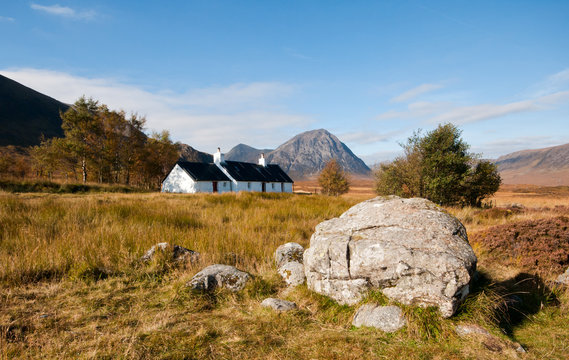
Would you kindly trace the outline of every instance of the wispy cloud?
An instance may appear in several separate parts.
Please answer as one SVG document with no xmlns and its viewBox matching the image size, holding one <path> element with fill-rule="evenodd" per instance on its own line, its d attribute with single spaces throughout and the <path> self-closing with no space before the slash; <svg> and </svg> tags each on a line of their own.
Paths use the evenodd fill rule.
<svg viewBox="0 0 569 360">
<path fill-rule="evenodd" d="M 432 114 L 443 111 L 453 105 L 449 102 L 428 102 L 422 101 L 408 104 L 406 109 L 400 111 L 390 110 L 385 112 L 381 114 L 376 117 L 377 120 L 406 119 L 414 119 L 423 118 Z"/>
<path fill-rule="evenodd" d="M 391 99 L 390 102 L 395 103 L 405 102 L 417 97 L 420 95 L 442 88 L 444 86 L 441 84 L 433 84 L 425 83 L 427 84 L 422 84 L 411 89 Z"/>
<path fill-rule="evenodd" d="M 1 16 L 0 17 L 0 22 L 6 22 L 10 23 L 11 22 L 15 22 L 15 19 L 11 17 Z"/>
<path fill-rule="evenodd" d="M 51 15 L 74 19 L 83 20 L 87 20 L 92 19 L 98 14 L 93 10 L 84 10 L 78 11 L 70 7 L 62 6 L 58 4 L 52 5 L 42 5 L 33 3 L 29 6 L 34 10 L 46 13 Z"/>
<path fill-rule="evenodd" d="M 97 99 L 114 109 L 123 109 L 128 112 L 136 112 L 147 117 L 147 125 L 150 130 L 169 129 L 174 139 L 187 143 L 202 150 L 212 152 L 218 145 L 227 150 L 241 142 L 261 147 L 278 145 L 314 121 L 310 116 L 288 112 L 283 100 L 299 89 L 294 85 L 273 82 L 243 83 L 199 89 L 192 89 L 183 93 L 165 92 L 153 93 L 133 85 L 125 84 L 114 79 L 102 78 L 87 78 L 60 72 L 34 69 L 0 70 L 3 75 L 66 103 L 72 103 L 83 95 Z"/>
<path fill-rule="evenodd" d="M 489 119 L 503 117 L 512 114 L 546 109 L 556 104 L 569 101 L 569 91 L 562 91 L 542 96 L 537 98 L 503 104 L 482 104 L 470 106 L 457 107 L 428 119 L 432 123 L 438 123 L 451 122 L 457 124 L 461 124 L 472 123 Z"/>
<path fill-rule="evenodd" d="M 543 148 L 562 144 L 566 142 L 566 139 L 558 138 L 551 136 L 520 136 L 522 137 L 507 138 L 486 142 L 472 149 L 475 152 L 484 153 L 484 156 L 491 158 L 496 158 L 503 155 L 522 150 Z"/>
<path fill-rule="evenodd" d="M 295 49 L 287 47 L 283 48 L 283 49 L 286 54 L 292 57 L 303 60 L 310 60 L 310 61 L 314 60 L 313 58 L 302 53 Z"/>
</svg>

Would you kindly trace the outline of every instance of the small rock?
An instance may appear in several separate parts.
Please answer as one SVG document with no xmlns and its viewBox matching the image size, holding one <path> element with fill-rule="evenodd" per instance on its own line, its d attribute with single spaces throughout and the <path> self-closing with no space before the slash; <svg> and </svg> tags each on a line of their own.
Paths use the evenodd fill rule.
<svg viewBox="0 0 569 360">
<path fill-rule="evenodd" d="M 243 289 L 248 281 L 251 277 L 248 273 L 241 271 L 234 267 L 229 265 L 215 264 L 216 265 L 211 265 L 198 272 L 186 285 L 195 290 L 211 291 L 219 287 L 224 287 L 232 291 L 238 291 Z"/>
<path fill-rule="evenodd" d="M 297 308 L 297 305 L 293 302 L 275 298 L 268 298 L 264 300 L 263 300 L 261 304 L 261 305 L 265 307 L 269 307 L 277 311 L 289 311 Z"/>
<path fill-rule="evenodd" d="M 286 263 L 294 261 L 303 264 L 303 259 L 304 249 L 299 243 L 290 242 L 285 244 L 278 247 L 275 252 L 275 261 L 278 269 L 279 268 Z"/>
<path fill-rule="evenodd" d="M 171 260 L 177 262 L 188 260 L 195 262 L 199 257 L 199 253 L 181 246 L 177 245 L 170 246 L 167 242 L 163 242 L 155 245 L 150 248 L 140 259 L 142 261 L 149 261 L 153 259 L 157 251 L 163 252 L 171 250 Z"/>
<path fill-rule="evenodd" d="M 521 353 L 527 353 L 526 349 L 520 344 L 516 342 L 514 342 L 513 341 L 512 346 L 516 352 Z"/>
<path fill-rule="evenodd" d="M 382 306 L 371 304 L 365 304 L 357 310 L 352 323 L 353 326 L 360 327 L 364 326 L 377 328 L 385 332 L 394 332 L 402 328 L 406 325 L 406 320 L 400 308 L 396 306 Z"/>
<path fill-rule="evenodd" d="M 478 325 L 474 324 L 460 324 L 455 327 L 456 332 L 459 336 L 464 337 L 470 335 L 478 334 L 483 335 L 489 336 L 491 335 L 489 331 L 482 327 Z"/>
<path fill-rule="evenodd" d="M 568 286 L 569 288 L 569 269 L 568 267 L 564 274 L 562 274 L 558 276 L 555 282 L 555 283 L 559 285 Z"/>
<path fill-rule="evenodd" d="M 291 261 L 284 264 L 278 269 L 278 272 L 289 286 L 295 286 L 303 284 L 305 280 L 304 268 L 303 264 L 295 261 Z"/>
</svg>

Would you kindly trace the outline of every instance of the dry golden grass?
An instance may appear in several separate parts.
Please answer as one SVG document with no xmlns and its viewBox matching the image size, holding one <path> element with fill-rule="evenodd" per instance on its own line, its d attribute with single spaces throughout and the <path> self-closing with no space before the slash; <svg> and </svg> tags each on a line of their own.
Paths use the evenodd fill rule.
<svg viewBox="0 0 569 360">
<path fill-rule="evenodd" d="M 493 277 L 500 264 L 485 263 L 482 249 L 475 249 L 481 256 L 481 270 L 491 278 L 476 290 L 455 319 L 442 321 L 434 311 L 404 307 L 410 323 L 407 328 L 394 334 L 385 334 L 376 330 L 351 328 L 351 318 L 357 307 L 342 306 L 301 286 L 289 291 L 278 276 L 272 259 L 275 248 L 286 242 L 294 241 L 306 246 L 316 224 L 339 214 L 371 194 L 356 193 L 337 198 L 311 195 L 259 194 L 190 195 L 140 194 L 91 194 L 87 195 L 13 194 L 0 193 L 0 359 L 27 358 L 224 359 L 488 359 L 511 358 L 512 353 L 495 353 L 475 339 L 459 339 L 452 329 L 456 321 L 474 321 L 486 326 L 504 341 L 508 338 L 501 333 L 499 306 L 503 298 L 493 282 L 515 277 L 517 269 L 510 269 L 512 276 Z M 530 351 L 524 359 L 564 359 L 569 352 L 569 314 L 567 294 L 558 291 L 556 307 L 544 299 L 544 308 L 512 326 L 510 338 L 522 342 Z M 231 263 L 255 276 L 244 291 L 234 294 L 222 291 L 207 295 L 193 293 L 183 285 L 202 267 L 216 262 Z M 201 252 L 198 265 L 175 266 L 161 259 L 142 265 L 137 259 L 151 246 L 162 240 Z M 550 216 L 549 211 L 536 209 L 533 215 L 509 215 L 499 219 L 485 218 L 474 209 L 448 209 L 464 219 L 470 233 L 494 224 L 517 221 L 516 216 Z M 259 307 L 259 303 L 268 296 L 294 300 L 300 309 L 287 313 L 279 313 Z M 386 302 L 381 295 L 372 292 L 366 301 Z M 507 201 L 524 197 L 515 192 Z M 514 201 L 529 207 L 531 202 Z"/>
</svg>

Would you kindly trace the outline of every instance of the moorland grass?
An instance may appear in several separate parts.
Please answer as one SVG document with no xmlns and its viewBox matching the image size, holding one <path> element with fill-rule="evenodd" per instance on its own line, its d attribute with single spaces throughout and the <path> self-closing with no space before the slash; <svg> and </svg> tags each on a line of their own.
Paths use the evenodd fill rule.
<svg viewBox="0 0 569 360">
<path fill-rule="evenodd" d="M 569 349 L 569 314 L 567 294 L 563 290 L 546 288 L 540 278 L 496 277 L 496 265 L 480 257 L 481 278 L 473 284 L 472 293 L 453 319 L 442 319 L 436 310 L 402 306 L 409 324 L 406 328 L 390 335 L 368 328 L 353 328 L 350 323 L 357 306 L 343 306 L 302 286 L 288 290 L 277 273 L 273 261 L 274 250 L 284 242 L 295 241 L 307 247 L 315 225 L 326 219 L 337 216 L 362 198 L 243 193 L 218 195 L 110 194 L 73 195 L 0 193 L 0 359 L 25 358 L 226 359 L 482 359 L 512 358 L 512 353 L 497 353 L 476 339 L 461 339 L 453 332 L 456 323 L 471 322 L 486 326 L 497 338 L 520 341 L 529 351 L 523 358 L 536 359 L 565 359 Z M 253 275 L 253 280 L 238 294 L 222 290 L 209 294 L 193 293 L 184 284 L 201 268 L 216 262 L 231 263 Z M 201 252 L 201 258 L 197 264 L 176 265 L 159 256 L 149 263 L 140 263 L 139 257 L 155 243 L 165 241 Z M 500 211 L 490 217 L 476 209 L 446 209 L 451 212 L 471 216 L 473 220 L 464 222 L 470 234 L 472 226 L 482 229 L 497 222 L 515 222 L 520 217 L 538 217 L 539 213 L 510 215 Z M 258 306 L 269 295 L 297 302 L 298 310 L 280 313 Z M 362 302 L 393 303 L 378 291 L 371 291 Z M 528 308 L 512 309 L 508 302 L 513 294 L 523 298 Z M 544 212 L 540 215 L 546 217 L 554 213 Z"/>
</svg>

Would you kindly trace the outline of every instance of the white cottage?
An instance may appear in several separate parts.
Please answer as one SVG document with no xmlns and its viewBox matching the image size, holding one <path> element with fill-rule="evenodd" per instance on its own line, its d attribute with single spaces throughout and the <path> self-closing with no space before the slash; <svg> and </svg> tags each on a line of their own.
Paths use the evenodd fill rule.
<svg viewBox="0 0 569 360">
<path fill-rule="evenodd" d="M 164 180 L 162 184 L 162 192 L 187 193 L 196 193 L 200 192 L 215 193 L 246 191 L 269 192 L 284 192 L 291 193 L 293 189 L 293 180 L 276 164 L 267 164 L 263 154 L 259 160 L 259 164 L 234 161 L 225 161 L 224 156 L 219 149 L 214 155 L 214 164 L 179 161 Z"/>
</svg>

